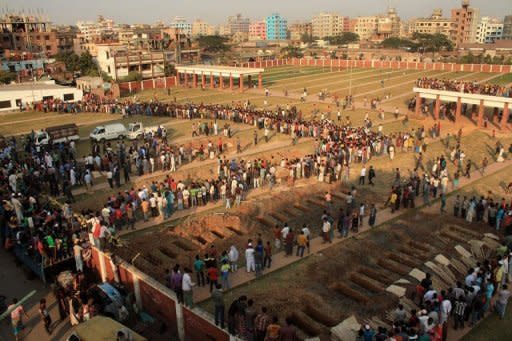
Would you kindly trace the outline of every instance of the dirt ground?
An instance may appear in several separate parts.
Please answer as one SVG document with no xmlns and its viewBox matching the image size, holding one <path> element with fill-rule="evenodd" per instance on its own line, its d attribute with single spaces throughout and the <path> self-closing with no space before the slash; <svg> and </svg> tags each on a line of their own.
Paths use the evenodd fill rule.
<svg viewBox="0 0 512 341">
<path fill-rule="evenodd" d="M 378 318 L 385 323 L 392 323 L 386 318 L 387 312 L 395 308 L 399 298 L 384 290 L 391 284 L 402 278 L 407 280 L 411 284 L 400 284 L 411 294 L 417 281 L 407 274 L 414 268 L 433 273 L 424 263 L 433 260 L 440 253 L 455 263 L 460 257 L 453 246 L 460 244 L 469 249 L 467 242 L 472 239 L 481 239 L 484 232 L 493 232 L 489 226 L 473 224 L 467 227 L 464 220 L 446 215 L 416 213 L 412 212 L 395 221 L 331 247 L 324 251 L 284 269 L 272 273 L 259 280 L 229 291 L 226 295 L 227 303 L 243 294 L 253 299 L 258 307 L 266 306 L 272 314 L 277 314 L 281 319 L 290 315 L 300 330 L 301 337 L 318 336 L 328 340 L 329 328 L 339 323 L 353 313 L 361 321 L 370 321 Z M 442 277 L 433 272 L 434 282 L 442 287 L 447 288 L 455 282 Z M 447 269 L 457 279 L 464 279 L 464 267 L 457 263 L 459 268 L 451 266 Z M 207 301 L 202 306 L 213 313 L 212 303 Z"/>
</svg>

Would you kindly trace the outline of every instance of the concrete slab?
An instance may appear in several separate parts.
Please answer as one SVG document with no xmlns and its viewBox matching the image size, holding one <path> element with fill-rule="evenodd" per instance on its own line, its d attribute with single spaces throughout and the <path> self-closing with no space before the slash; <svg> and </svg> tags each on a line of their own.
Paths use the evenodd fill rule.
<svg viewBox="0 0 512 341">
<path fill-rule="evenodd" d="M 492 250 L 495 250 L 502 246 L 503 245 L 494 239 L 489 237 L 484 237 L 482 240 L 484 244 Z"/>
<path fill-rule="evenodd" d="M 409 272 L 409 276 L 410 276 L 420 281 L 424 279 L 426 275 L 425 272 L 422 271 L 416 268 L 414 268 Z"/>
<path fill-rule="evenodd" d="M 483 249 L 483 246 L 486 244 L 483 242 L 484 241 L 472 239 L 474 240 L 470 240 L 469 243 L 471 247 L 471 252 L 476 259 L 480 259 L 481 260 L 485 258 L 485 253 Z"/>
<path fill-rule="evenodd" d="M 353 315 L 343 321 L 339 324 L 335 326 L 330 329 L 332 338 L 331 340 L 343 341 L 350 340 L 356 340 L 357 334 L 361 327 L 361 324 L 359 323 L 354 315 Z"/>
<path fill-rule="evenodd" d="M 387 291 L 397 296 L 397 297 L 401 297 L 405 296 L 406 292 L 406 288 L 404 288 L 393 284 L 386 288 L 386 292 Z"/>
<path fill-rule="evenodd" d="M 466 258 L 471 258 L 472 256 L 473 255 L 462 246 L 461 245 L 457 245 L 454 247 L 457 252 L 462 256 Z"/>
<path fill-rule="evenodd" d="M 450 260 L 448 258 L 441 254 L 439 254 L 433 259 L 437 262 L 445 266 L 449 266 L 450 264 Z"/>
<path fill-rule="evenodd" d="M 499 236 L 496 235 L 491 233 L 485 233 L 484 236 L 485 237 L 493 239 L 498 241 L 500 240 Z"/>
<path fill-rule="evenodd" d="M 393 283 L 395 284 L 408 284 L 412 283 L 408 280 L 403 278 L 402 278 L 398 279 L 398 280 Z"/>
</svg>

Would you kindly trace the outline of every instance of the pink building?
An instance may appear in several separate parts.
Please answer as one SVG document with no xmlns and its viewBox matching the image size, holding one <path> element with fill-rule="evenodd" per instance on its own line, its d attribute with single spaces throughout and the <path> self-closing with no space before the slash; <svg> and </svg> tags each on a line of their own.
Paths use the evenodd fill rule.
<svg viewBox="0 0 512 341">
<path fill-rule="evenodd" d="M 266 25 L 265 21 L 258 21 L 250 24 L 249 29 L 249 40 L 266 40 Z"/>
</svg>

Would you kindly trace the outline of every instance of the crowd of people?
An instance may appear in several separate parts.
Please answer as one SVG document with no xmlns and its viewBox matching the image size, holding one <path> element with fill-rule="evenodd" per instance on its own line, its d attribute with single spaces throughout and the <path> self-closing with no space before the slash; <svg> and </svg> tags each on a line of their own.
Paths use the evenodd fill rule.
<svg viewBox="0 0 512 341">
<path fill-rule="evenodd" d="M 359 332 L 357 339 L 362 341 L 385 340 L 446 340 L 450 325 L 455 330 L 463 328 L 467 325 L 472 326 L 487 314 L 493 311 L 503 320 L 511 293 L 507 283 L 511 282 L 512 264 L 512 252 L 504 246 L 497 250 L 497 255 L 482 262 L 478 262 L 475 267 L 469 269 L 463 281 L 458 281 L 448 288 L 437 288 L 433 286 L 432 276 L 429 272 L 416 287 L 412 297 L 418 308 L 408 310 L 401 303 L 390 314 L 389 318 L 392 322 L 391 328 L 379 327 L 375 329 L 368 325 L 364 325 Z"/>
<path fill-rule="evenodd" d="M 477 94 L 504 97 L 510 97 L 512 94 L 512 88 L 489 83 L 481 84 L 477 82 L 474 82 L 458 80 L 443 79 L 423 77 L 418 79 L 416 82 L 416 86 L 420 88 L 433 89 L 438 90 L 453 91 L 471 94 Z"/>
</svg>

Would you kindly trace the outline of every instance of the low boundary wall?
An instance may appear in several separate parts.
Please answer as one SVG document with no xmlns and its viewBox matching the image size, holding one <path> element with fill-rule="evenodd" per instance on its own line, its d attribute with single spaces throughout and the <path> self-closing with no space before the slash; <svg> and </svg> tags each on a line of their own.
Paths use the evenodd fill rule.
<svg viewBox="0 0 512 341">
<path fill-rule="evenodd" d="M 176 76 L 169 77 L 165 77 L 148 79 L 140 81 L 124 82 L 118 84 L 121 95 L 125 95 L 133 93 L 140 91 L 151 89 L 163 89 L 175 87 L 177 83 L 176 80 Z"/>
<path fill-rule="evenodd" d="M 335 59 L 294 58 L 266 60 L 244 63 L 241 65 L 244 67 L 257 68 L 271 68 L 289 65 L 296 66 L 308 66 L 332 68 L 332 69 L 353 67 L 358 68 L 398 69 L 410 70 L 432 70 L 458 72 L 456 71 L 472 72 L 507 73 L 512 72 L 512 65 L 472 64 L 440 63 L 412 62 L 389 61 L 371 60 L 357 60 Z"/>
<path fill-rule="evenodd" d="M 115 263 L 110 255 L 102 252 L 93 246 L 92 253 L 92 258 L 93 268 L 100 277 L 102 281 L 114 281 L 119 282 L 125 286 L 129 291 L 133 292 L 138 306 L 153 316 L 158 318 L 166 323 L 169 329 L 179 340 L 186 341 L 195 341 L 199 340 L 212 341 L 233 341 L 237 339 L 226 331 L 216 327 L 211 316 L 204 311 L 198 308 L 189 309 L 177 303 L 177 299 L 173 291 L 166 287 L 127 262 L 117 257 Z"/>
</svg>

